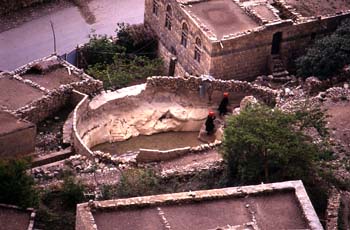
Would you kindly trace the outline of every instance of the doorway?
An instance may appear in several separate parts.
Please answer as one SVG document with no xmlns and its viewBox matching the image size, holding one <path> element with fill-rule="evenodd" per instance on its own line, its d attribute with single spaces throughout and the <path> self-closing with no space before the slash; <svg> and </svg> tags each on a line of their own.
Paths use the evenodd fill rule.
<svg viewBox="0 0 350 230">
<path fill-rule="evenodd" d="M 273 36 L 272 43 L 271 54 L 279 54 L 280 51 L 280 47 L 282 39 L 282 32 L 276 32 Z"/>
</svg>

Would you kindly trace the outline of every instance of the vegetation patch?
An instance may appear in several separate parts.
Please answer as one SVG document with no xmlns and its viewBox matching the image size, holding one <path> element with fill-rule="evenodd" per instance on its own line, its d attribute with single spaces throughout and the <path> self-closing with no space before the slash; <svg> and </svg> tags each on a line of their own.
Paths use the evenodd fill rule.
<svg viewBox="0 0 350 230">
<path fill-rule="evenodd" d="M 339 73 L 343 69 L 345 65 L 350 64 L 350 20 L 348 19 L 342 22 L 341 24 L 333 34 L 322 38 L 316 41 L 307 51 L 307 53 L 296 60 L 297 74 L 304 77 L 315 76 L 322 80 L 330 78 Z"/>
<path fill-rule="evenodd" d="M 140 25 L 129 25 L 123 23 L 118 24 L 117 35 L 117 39 L 113 39 L 106 36 L 93 35 L 89 42 L 82 47 L 80 51 L 80 67 L 86 68 L 87 73 L 100 80 L 102 80 L 106 89 L 117 89 L 128 85 L 134 82 L 138 83 L 153 75 L 164 75 L 163 61 L 157 57 L 157 39 L 150 29 L 142 24 Z"/>
</svg>

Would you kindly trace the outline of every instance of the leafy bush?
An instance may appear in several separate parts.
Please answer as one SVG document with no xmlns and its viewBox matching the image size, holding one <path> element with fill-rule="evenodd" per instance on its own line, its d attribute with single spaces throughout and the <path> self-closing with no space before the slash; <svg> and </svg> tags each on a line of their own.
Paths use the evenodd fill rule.
<svg viewBox="0 0 350 230">
<path fill-rule="evenodd" d="M 108 89 L 114 89 L 123 87 L 136 80 L 143 79 L 147 78 L 148 76 L 159 75 L 163 74 L 163 63 L 161 59 L 154 59 L 152 60 L 146 57 L 142 56 L 137 56 L 130 58 L 125 54 L 116 54 L 114 58 L 114 62 L 110 65 L 102 64 L 97 64 L 90 67 L 87 71 L 87 73 L 104 82 L 104 87 Z"/>
<path fill-rule="evenodd" d="M 302 56 L 296 60 L 297 72 L 298 75 L 303 77 L 316 76 L 321 79 L 326 79 L 332 77 L 332 75 L 337 74 L 345 65 L 350 63 L 350 20 L 348 19 L 342 22 L 341 24 L 333 34 L 325 37 L 316 41 L 314 45 L 309 48 L 304 56 Z"/>
<path fill-rule="evenodd" d="M 129 24 L 121 23 L 116 24 L 118 27 L 116 31 L 117 33 L 117 37 L 116 44 L 125 48 L 125 52 L 140 56 L 145 56 L 152 59 L 157 57 L 157 51 L 158 43 L 156 37 L 149 27 L 148 27 L 143 24 L 134 25 L 130 26 Z"/>
<path fill-rule="evenodd" d="M 154 171 L 150 169 L 128 169 L 121 174 L 120 180 L 117 187 L 117 193 L 119 197 L 132 197 L 150 195 L 159 193 L 160 188 L 159 181 Z"/>
<path fill-rule="evenodd" d="M 5 160 L 0 161 L 0 203 L 5 203 L 9 204 L 18 205 L 22 207 L 32 207 L 37 205 L 38 199 L 38 195 L 36 190 L 34 187 L 34 181 L 32 177 L 26 174 L 26 170 L 29 169 L 29 161 L 22 159 L 11 159 L 13 160 L 3 161 Z"/>
<path fill-rule="evenodd" d="M 83 202 L 84 200 L 84 193 L 85 187 L 80 181 L 76 181 L 73 176 L 68 176 L 64 178 L 64 180 L 61 193 L 62 197 L 62 199 L 67 207 L 73 208 L 79 203 Z"/>
<path fill-rule="evenodd" d="M 124 51 L 122 47 L 118 45 L 110 38 L 105 35 L 92 35 L 89 42 L 83 46 L 81 50 L 80 50 L 82 54 L 84 65 L 83 63 L 83 67 L 87 67 L 88 65 L 92 66 L 96 64 L 110 64 L 113 62 L 113 58 L 116 53 Z"/>
<path fill-rule="evenodd" d="M 310 142 L 308 137 L 303 134 L 301 130 L 295 128 L 296 124 L 300 122 L 294 114 L 287 114 L 277 109 L 273 110 L 264 106 L 254 106 L 242 111 L 239 115 L 229 118 L 227 127 L 224 131 L 224 135 L 222 151 L 223 157 L 228 162 L 229 179 L 233 182 L 249 183 L 270 182 L 293 179 L 305 179 L 312 174 L 314 163 L 320 150 L 316 145 Z"/>
<path fill-rule="evenodd" d="M 81 67 L 87 68 L 87 73 L 96 78 L 103 81 L 106 89 L 115 89 L 123 87 L 136 80 L 144 79 L 149 76 L 164 74 L 163 64 L 161 59 L 157 58 L 157 40 L 155 36 L 149 28 L 142 25 L 131 25 L 120 23 L 117 30 L 117 39 L 113 40 L 105 36 L 100 36 L 94 35 L 90 40 L 90 42 L 84 45 L 81 50 L 82 62 Z"/>
</svg>

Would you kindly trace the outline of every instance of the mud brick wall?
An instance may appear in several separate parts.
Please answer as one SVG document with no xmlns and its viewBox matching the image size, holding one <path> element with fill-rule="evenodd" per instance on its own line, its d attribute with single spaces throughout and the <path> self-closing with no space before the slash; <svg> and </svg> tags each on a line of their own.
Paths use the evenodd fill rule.
<svg viewBox="0 0 350 230">
<path fill-rule="evenodd" d="M 158 16 L 154 15 L 152 10 L 153 0 L 145 0 L 145 13 L 144 18 L 145 24 L 151 27 L 159 39 L 160 46 L 159 49 L 160 54 L 165 60 L 167 69 L 169 65 L 169 56 L 163 48 L 164 46 L 168 51 L 168 52 L 172 50 L 172 46 L 175 51 L 178 59 L 178 64 L 182 65 L 185 70 L 191 74 L 198 74 L 209 73 L 210 63 L 210 51 L 211 45 L 209 40 L 198 27 L 193 20 L 190 20 L 189 16 L 184 13 L 180 8 L 179 4 L 174 0 L 159 0 L 159 7 Z M 195 41 L 198 36 L 202 42 L 202 50 L 200 64 L 194 59 Z M 173 13 L 172 22 L 172 28 L 170 32 L 165 26 L 165 21 L 166 9 L 169 4 L 172 8 Z M 185 21 L 189 30 L 187 44 L 186 48 L 181 45 L 181 39 L 182 25 Z"/>
<path fill-rule="evenodd" d="M 0 158 L 9 158 L 21 155 L 25 155 L 34 152 L 35 148 L 35 143 L 36 129 L 35 125 L 32 125 L 32 126 L 9 133 L 0 136 Z"/>
</svg>

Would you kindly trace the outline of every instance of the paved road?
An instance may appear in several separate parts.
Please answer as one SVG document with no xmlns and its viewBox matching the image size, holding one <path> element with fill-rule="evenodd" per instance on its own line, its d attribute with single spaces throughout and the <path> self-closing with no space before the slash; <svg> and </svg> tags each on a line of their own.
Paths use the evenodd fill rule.
<svg viewBox="0 0 350 230">
<path fill-rule="evenodd" d="M 90 8 L 96 16 L 96 23 L 89 25 L 83 19 L 77 7 L 70 7 L 40 18 L 33 20 L 13 29 L 4 32 L 0 34 L 0 70 L 6 70 L 10 71 L 33 60 L 49 55 L 53 52 L 53 41 L 50 23 L 50 19 L 54 24 L 57 42 L 57 50 L 58 54 L 63 54 L 73 49 L 78 44 L 88 42 L 90 33 L 114 35 L 117 22 L 125 22 L 133 24 L 143 22 L 144 8 L 144 0 L 95 0 L 90 3 Z"/>
</svg>

